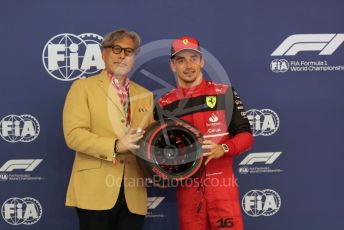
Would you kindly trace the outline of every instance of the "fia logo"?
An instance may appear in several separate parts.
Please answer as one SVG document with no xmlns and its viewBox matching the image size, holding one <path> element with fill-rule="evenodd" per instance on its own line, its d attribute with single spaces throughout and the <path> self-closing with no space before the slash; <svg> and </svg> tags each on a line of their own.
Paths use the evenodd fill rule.
<svg viewBox="0 0 344 230">
<path fill-rule="evenodd" d="M 251 109 L 251 110 L 246 111 L 246 115 L 250 123 L 253 135 L 256 136 L 269 136 L 273 134 L 278 130 L 280 123 L 279 117 L 278 116 L 273 110 L 269 109 L 265 109 L 259 110 L 255 109 Z"/>
<path fill-rule="evenodd" d="M 30 197 L 20 198 L 14 197 L 5 201 L 2 206 L 1 211 L 3 219 L 9 224 L 12 225 L 22 225 L 20 224 L 28 225 L 32 225 L 39 221 L 41 217 L 43 212 L 41 204 L 35 199 Z"/>
<path fill-rule="evenodd" d="M 238 170 L 240 174 L 248 174 L 249 172 L 249 168 L 247 167 L 239 167 Z"/>
<path fill-rule="evenodd" d="M 266 190 L 252 190 L 246 193 L 243 198 L 242 201 L 242 207 L 245 213 L 250 216 L 254 217 L 265 216 L 271 216 L 277 213 L 279 210 L 281 206 L 281 199 L 278 193 L 273 190 L 269 189 L 264 189 Z"/>
<path fill-rule="evenodd" d="M 43 50 L 42 57 L 43 64 L 47 72 L 55 79 L 63 81 L 71 81 L 82 77 L 86 77 L 97 73 L 104 68 L 104 64 L 102 58 L 100 45 L 103 37 L 93 33 L 86 33 L 78 35 L 67 33 L 59 34 L 51 38 L 46 44 Z"/>
<path fill-rule="evenodd" d="M 40 130 L 40 126 L 38 120 L 34 117 L 30 115 L 25 114 L 23 115 L 12 115 L 14 114 L 4 117 L 0 122 L 0 134 L 2 138 L 6 141 L 10 143 L 23 142 L 31 142 L 37 138 L 39 134 Z"/>
<path fill-rule="evenodd" d="M 270 67 L 271 71 L 272 71 L 276 73 L 284 73 L 288 71 L 289 69 L 289 62 L 287 60 L 283 59 L 275 59 L 271 62 Z"/>
</svg>

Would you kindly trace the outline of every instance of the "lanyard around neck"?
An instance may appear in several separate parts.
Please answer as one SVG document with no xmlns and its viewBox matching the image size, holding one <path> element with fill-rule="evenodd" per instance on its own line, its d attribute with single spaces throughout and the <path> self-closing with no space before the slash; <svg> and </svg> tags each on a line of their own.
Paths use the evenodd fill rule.
<svg viewBox="0 0 344 230">
<path fill-rule="evenodd" d="M 129 93 L 128 92 L 128 96 L 125 103 L 123 107 L 123 111 L 124 111 L 126 118 L 128 115 L 128 111 L 130 99 Z"/>
</svg>

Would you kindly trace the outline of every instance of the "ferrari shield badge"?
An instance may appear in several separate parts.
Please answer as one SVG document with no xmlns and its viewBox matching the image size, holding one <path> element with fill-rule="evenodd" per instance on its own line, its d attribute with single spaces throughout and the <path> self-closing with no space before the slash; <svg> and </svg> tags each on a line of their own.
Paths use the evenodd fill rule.
<svg viewBox="0 0 344 230">
<path fill-rule="evenodd" d="M 207 96 L 206 99 L 206 103 L 209 108 L 214 108 L 216 105 L 216 96 Z"/>
</svg>

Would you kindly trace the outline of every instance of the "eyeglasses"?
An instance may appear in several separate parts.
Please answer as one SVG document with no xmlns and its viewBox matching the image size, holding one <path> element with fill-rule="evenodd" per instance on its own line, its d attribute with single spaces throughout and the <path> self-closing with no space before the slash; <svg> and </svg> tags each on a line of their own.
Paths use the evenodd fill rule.
<svg viewBox="0 0 344 230">
<path fill-rule="evenodd" d="M 117 45 L 112 45 L 110 46 L 105 46 L 102 48 L 112 48 L 112 52 L 115 54 L 119 54 L 123 52 L 121 51 L 124 50 L 124 54 L 127 56 L 133 56 L 135 53 L 135 49 L 129 48 L 122 48 L 121 46 Z"/>
</svg>

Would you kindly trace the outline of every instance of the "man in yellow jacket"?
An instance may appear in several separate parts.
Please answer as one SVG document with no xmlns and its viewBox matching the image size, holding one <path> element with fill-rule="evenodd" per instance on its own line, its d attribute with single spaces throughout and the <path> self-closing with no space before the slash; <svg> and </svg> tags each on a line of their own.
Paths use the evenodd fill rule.
<svg viewBox="0 0 344 230">
<path fill-rule="evenodd" d="M 145 215 L 147 211 L 147 196 L 144 178 L 136 160 L 135 151 L 140 147 L 136 144 L 143 136 L 143 131 L 153 120 L 153 93 L 128 79 L 128 73 L 132 68 L 140 43 L 140 37 L 134 32 L 123 29 L 106 34 L 102 42 L 102 57 L 106 68 L 99 74 L 88 78 L 75 81 L 72 85 L 66 98 L 63 114 L 63 122 L 64 134 L 68 147 L 77 152 L 75 158 L 68 188 L 66 200 L 66 206 L 76 207 L 81 230 L 93 230 L 128 229 L 133 230 L 142 229 Z"/>
</svg>

